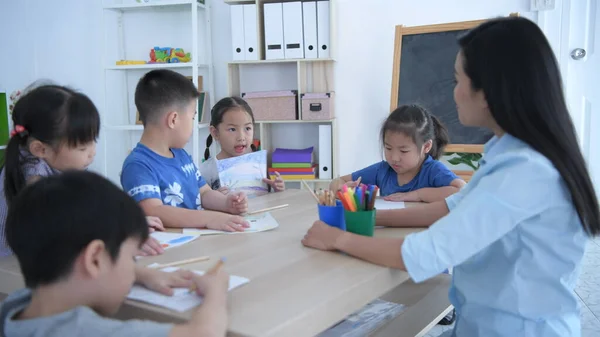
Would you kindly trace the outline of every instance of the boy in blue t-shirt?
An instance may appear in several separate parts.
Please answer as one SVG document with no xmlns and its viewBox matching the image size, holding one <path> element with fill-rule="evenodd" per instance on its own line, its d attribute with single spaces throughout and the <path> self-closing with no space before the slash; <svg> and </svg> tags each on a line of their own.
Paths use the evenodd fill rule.
<svg viewBox="0 0 600 337">
<path fill-rule="evenodd" d="M 226 196 L 208 186 L 191 158 L 183 148 L 189 139 L 195 126 L 194 121 L 199 93 L 191 81 L 181 74 L 168 70 L 161 69 L 151 71 L 144 75 L 136 86 L 135 103 L 144 126 L 144 131 L 140 141 L 124 162 L 121 177 L 121 183 L 125 191 L 142 207 L 146 214 L 159 217 L 167 227 L 186 227 L 205 228 L 228 231 L 243 231 L 248 225 L 244 218 L 233 214 L 241 214 L 247 211 L 247 197 L 242 193 L 231 193 Z"/>
</svg>

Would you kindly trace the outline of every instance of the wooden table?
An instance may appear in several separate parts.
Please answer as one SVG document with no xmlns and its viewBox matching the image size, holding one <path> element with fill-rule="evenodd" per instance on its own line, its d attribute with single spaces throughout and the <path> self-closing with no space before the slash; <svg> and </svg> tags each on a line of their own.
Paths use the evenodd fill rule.
<svg viewBox="0 0 600 337">
<path fill-rule="evenodd" d="M 268 232 L 231 235 L 203 236 L 191 243 L 171 249 L 160 256 L 141 259 L 140 264 L 163 263 L 205 255 L 212 256 L 210 261 L 186 265 L 190 269 L 204 270 L 212 266 L 220 256 L 227 256 L 226 269 L 231 274 L 250 278 L 250 283 L 230 292 L 229 301 L 229 336 L 313 336 L 323 331 L 378 297 L 405 304 L 410 306 L 396 320 L 379 329 L 374 336 L 414 336 L 423 334 L 451 309 L 447 299 L 449 275 L 443 275 L 421 284 L 416 285 L 410 281 L 407 272 L 380 267 L 336 252 L 324 252 L 303 247 L 300 240 L 317 217 L 316 204 L 308 192 L 301 190 L 289 190 L 282 193 L 274 193 L 250 201 L 250 209 L 255 210 L 282 204 L 290 204 L 287 208 L 271 211 L 272 216 L 280 223 L 279 228 Z M 167 322 L 181 322 L 189 319 L 192 311 L 181 313 L 143 303 L 128 300 L 117 315 L 118 319 L 143 318 Z M 15 289 L 15 279 L 21 277 L 14 258 L 0 260 L 0 292 L 6 293 Z M 376 229 L 376 237 L 401 237 L 419 229 L 387 229 Z"/>
</svg>

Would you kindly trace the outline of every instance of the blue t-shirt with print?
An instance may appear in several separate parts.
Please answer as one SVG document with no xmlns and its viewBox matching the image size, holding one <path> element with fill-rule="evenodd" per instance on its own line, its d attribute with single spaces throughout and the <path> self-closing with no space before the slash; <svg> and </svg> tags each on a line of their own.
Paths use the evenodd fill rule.
<svg viewBox="0 0 600 337">
<path fill-rule="evenodd" d="M 396 193 L 404 193 L 424 188 L 449 186 L 452 181 L 459 178 L 442 163 L 434 159 L 428 155 L 419 172 L 411 181 L 403 185 L 399 185 L 398 180 L 398 175 L 386 161 L 382 161 L 352 173 L 352 179 L 356 180 L 361 177 L 361 183 L 375 185 L 379 187 L 381 196 L 387 196 Z"/>
<path fill-rule="evenodd" d="M 123 165 L 121 176 L 121 183 L 125 191 L 137 202 L 147 199 L 160 199 L 166 205 L 189 209 L 202 209 L 199 189 L 206 184 L 199 171 L 189 154 L 183 149 L 171 149 L 174 158 L 163 157 L 139 142 L 126 159 Z"/>
</svg>

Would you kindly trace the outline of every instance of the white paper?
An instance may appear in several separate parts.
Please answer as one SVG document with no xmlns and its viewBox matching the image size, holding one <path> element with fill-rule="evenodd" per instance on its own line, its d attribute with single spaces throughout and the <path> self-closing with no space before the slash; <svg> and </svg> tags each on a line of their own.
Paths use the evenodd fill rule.
<svg viewBox="0 0 600 337">
<path fill-rule="evenodd" d="M 383 210 L 400 209 L 405 208 L 405 206 L 404 202 L 401 202 L 387 201 L 383 199 L 379 198 L 377 198 L 375 202 L 375 208 L 378 210 Z"/>
<path fill-rule="evenodd" d="M 191 233 L 183 233 L 161 232 L 156 231 L 149 234 L 158 241 L 165 250 L 173 248 L 190 242 L 196 239 L 199 235 Z"/>
<path fill-rule="evenodd" d="M 190 293 L 188 288 L 175 288 L 173 296 L 169 296 L 161 294 L 138 285 L 134 285 L 126 298 L 139 301 L 163 307 L 180 312 L 184 312 L 201 304 L 203 299 L 194 292 Z M 243 277 L 231 275 L 229 281 L 229 291 L 230 291 L 249 282 L 249 279 Z M 162 269 L 162 271 L 169 272 L 177 271 L 178 267 L 169 267 Z M 200 275 L 204 275 L 204 271 L 192 271 Z"/>
<path fill-rule="evenodd" d="M 200 236 L 205 235 L 234 234 L 253 233 L 261 232 L 271 230 L 280 227 L 278 223 L 272 216 L 268 211 L 264 213 L 257 214 L 255 215 L 245 216 L 245 219 L 249 222 L 250 226 L 249 228 L 246 228 L 244 232 L 227 232 L 218 230 L 202 229 L 189 228 L 183 229 L 183 234 L 198 235 Z"/>
</svg>

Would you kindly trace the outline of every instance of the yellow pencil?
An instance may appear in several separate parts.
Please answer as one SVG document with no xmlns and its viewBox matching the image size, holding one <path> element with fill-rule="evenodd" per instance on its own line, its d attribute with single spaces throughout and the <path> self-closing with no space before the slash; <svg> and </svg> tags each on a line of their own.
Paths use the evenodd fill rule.
<svg viewBox="0 0 600 337">
<path fill-rule="evenodd" d="M 218 271 L 223 265 L 226 259 L 225 257 L 220 257 L 222 258 L 218 260 L 215 265 L 205 272 L 205 276 L 207 274 L 212 274 Z M 189 293 L 191 293 L 195 292 L 196 288 L 196 284 L 194 283 L 192 283 L 192 285 L 189 290 Z"/>
</svg>

